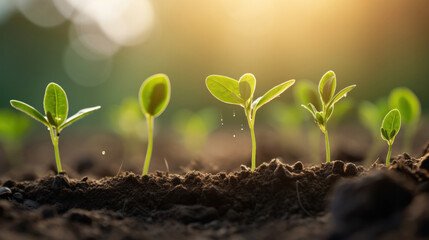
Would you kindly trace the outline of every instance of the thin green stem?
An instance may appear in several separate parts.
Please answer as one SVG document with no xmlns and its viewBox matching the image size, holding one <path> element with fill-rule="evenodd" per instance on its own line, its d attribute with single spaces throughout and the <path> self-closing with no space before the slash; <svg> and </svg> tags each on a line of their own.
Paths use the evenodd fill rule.
<svg viewBox="0 0 429 240">
<path fill-rule="evenodd" d="M 254 118 L 255 114 L 253 112 L 252 116 L 250 116 L 250 112 L 245 110 L 246 118 L 247 116 L 248 124 L 250 129 L 252 141 L 252 153 L 251 164 L 251 168 L 252 172 L 255 171 L 256 167 L 256 141 L 254 129 Z"/>
<path fill-rule="evenodd" d="M 390 165 L 390 161 L 392 148 L 392 144 L 391 143 L 387 144 L 389 145 L 389 147 L 386 159 L 386 166 L 388 167 Z"/>
<path fill-rule="evenodd" d="M 59 149 L 59 135 L 57 131 L 54 127 L 51 126 L 50 129 L 50 133 L 52 142 L 54 147 L 56 163 L 57 167 L 57 171 L 58 173 L 62 172 L 61 162 L 60 158 Z"/>
<path fill-rule="evenodd" d="M 329 140 L 328 131 L 326 130 L 324 131 L 325 137 L 326 153 L 326 162 L 329 163 L 330 161 L 330 147 Z"/>
<path fill-rule="evenodd" d="M 148 116 L 147 118 L 148 130 L 148 143 L 146 156 L 144 166 L 143 173 L 141 174 L 146 175 L 148 172 L 149 166 L 152 153 L 153 145 L 153 118 L 152 116 Z"/>
</svg>

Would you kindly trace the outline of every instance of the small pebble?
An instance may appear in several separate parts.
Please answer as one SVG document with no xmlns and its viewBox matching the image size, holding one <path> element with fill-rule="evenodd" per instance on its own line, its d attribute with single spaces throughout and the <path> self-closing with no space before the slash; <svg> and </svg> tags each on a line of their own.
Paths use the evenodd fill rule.
<svg viewBox="0 0 429 240">
<path fill-rule="evenodd" d="M 18 192 L 17 192 L 13 194 L 13 196 L 17 201 L 22 202 L 23 201 L 23 197 L 22 193 Z"/>
<path fill-rule="evenodd" d="M 344 172 L 345 176 L 356 176 L 358 172 L 356 165 L 352 163 L 347 163 L 345 166 L 345 170 Z"/>
<path fill-rule="evenodd" d="M 10 188 L 6 187 L 1 187 L 0 190 L 0 197 L 5 197 L 10 195 L 11 193 L 12 195 L 12 192 Z"/>
</svg>

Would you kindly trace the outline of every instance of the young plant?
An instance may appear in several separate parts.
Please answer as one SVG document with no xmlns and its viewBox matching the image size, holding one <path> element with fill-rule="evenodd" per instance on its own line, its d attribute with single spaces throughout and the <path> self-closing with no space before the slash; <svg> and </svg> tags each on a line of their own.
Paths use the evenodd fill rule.
<svg viewBox="0 0 429 240">
<path fill-rule="evenodd" d="M 301 105 L 311 113 L 322 132 L 325 134 L 326 154 L 326 162 L 330 162 L 330 149 L 328 133 L 327 128 L 327 123 L 332 115 L 334 110 L 334 106 L 338 101 L 347 96 L 347 93 L 357 86 L 353 85 L 347 87 L 343 89 L 335 95 L 336 85 L 336 74 L 332 71 L 327 71 L 321 79 L 319 83 L 318 90 L 322 104 L 320 112 L 311 102 L 306 105 Z"/>
<path fill-rule="evenodd" d="M 256 80 L 253 74 L 247 73 L 240 77 L 238 81 L 229 77 L 217 75 L 211 75 L 206 78 L 206 84 L 208 89 L 213 96 L 219 100 L 226 103 L 238 105 L 244 108 L 245 115 L 247 119 L 251 134 L 252 142 L 252 149 L 251 168 L 253 172 L 256 167 L 256 142 L 254 129 L 255 119 L 255 114 L 260 107 L 277 97 L 296 82 L 294 80 L 290 80 L 276 86 L 257 99 L 253 100 L 254 93 L 256 84 Z"/>
<path fill-rule="evenodd" d="M 404 140 L 403 151 L 410 152 L 412 145 L 412 140 L 416 132 L 421 114 L 421 106 L 418 98 L 411 90 L 407 88 L 401 87 L 402 88 L 397 88 L 392 91 L 389 97 L 389 102 L 390 108 L 398 109 L 401 113 L 402 119 L 405 125 L 405 131 Z"/>
<path fill-rule="evenodd" d="M 148 172 L 151 157 L 152 153 L 153 143 L 153 138 L 154 118 L 158 117 L 166 108 L 169 102 L 170 98 L 170 82 L 168 78 L 165 74 L 157 74 L 151 76 L 144 81 L 141 86 L 139 93 L 139 99 L 141 108 L 147 120 L 148 132 L 148 143 L 145 161 L 142 175 L 146 175 Z"/>
<path fill-rule="evenodd" d="M 394 142 L 395 138 L 399 131 L 401 126 L 401 114 L 399 110 L 397 109 L 393 109 L 386 115 L 382 123 L 381 131 L 381 135 L 383 139 L 387 142 L 389 146 L 388 153 L 386 159 L 386 166 L 390 166 L 390 161 L 392 146 Z"/>
<path fill-rule="evenodd" d="M 66 93 L 57 83 L 49 83 L 45 91 L 44 104 L 45 116 L 31 106 L 23 102 L 15 100 L 11 100 L 10 102 L 13 107 L 25 113 L 46 126 L 50 132 L 52 143 L 54 147 L 57 169 L 58 173 L 62 172 L 58 143 L 60 134 L 63 129 L 76 121 L 93 112 L 101 108 L 98 106 L 90 108 L 86 108 L 79 111 L 68 119 L 68 102 Z"/>
</svg>

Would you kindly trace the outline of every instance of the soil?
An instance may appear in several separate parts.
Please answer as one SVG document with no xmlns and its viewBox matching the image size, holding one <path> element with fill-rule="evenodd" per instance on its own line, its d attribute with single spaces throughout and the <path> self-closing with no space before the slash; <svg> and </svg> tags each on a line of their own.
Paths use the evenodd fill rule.
<svg viewBox="0 0 429 240">
<path fill-rule="evenodd" d="M 2 180 L 0 190 L 0 239 L 128 239 L 322 239 L 424 239 L 429 237 L 429 144 L 421 157 L 413 157 L 405 153 L 393 158 L 389 168 L 377 163 L 368 168 L 340 161 L 313 166 L 304 166 L 300 161 L 290 166 L 277 159 L 262 164 L 253 172 L 243 165 L 240 170 L 229 173 L 221 172 L 216 174 L 191 171 L 181 175 L 159 171 L 143 177 L 130 172 L 125 172 L 113 177 L 94 179 L 86 177 L 79 179 L 69 178 L 67 174 L 51 175 L 28 181 Z"/>
</svg>

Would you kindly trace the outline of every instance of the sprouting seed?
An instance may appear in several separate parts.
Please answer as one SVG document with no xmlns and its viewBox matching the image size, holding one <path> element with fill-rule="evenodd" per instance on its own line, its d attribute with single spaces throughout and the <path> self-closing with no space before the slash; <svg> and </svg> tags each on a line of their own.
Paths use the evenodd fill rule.
<svg viewBox="0 0 429 240">
<path fill-rule="evenodd" d="M 10 101 L 11 105 L 18 110 L 23 112 L 46 126 L 50 132 L 52 143 L 54 147 L 57 169 L 58 173 L 62 172 L 62 170 L 59 152 L 59 139 L 60 133 L 63 129 L 76 121 L 93 112 L 101 108 L 98 106 L 90 108 L 86 108 L 79 111 L 74 115 L 67 119 L 69 109 L 67 96 L 64 90 L 56 83 L 49 83 L 45 91 L 44 102 L 45 117 L 37 110 L 31 106 L 23 102 L 15 100 Z"/>
<path fill-rule="evenodd" d="M 330 150 L 328 133 L 327 128 L 327 123 L 332 115 L 334 110 L 334 106 L 338 101 L 347 96 L 347 93 L 357 86 L 353 85 L 347 87 L 343 89 L 335 95 L 336 85 L 336 74 L 332 71 L 327 71 L 321 79 L 319 83 L 318 90 L 320 98 L 322 104 L 320 112 L 311 102 L 306 105 L 301 105 L 311 113 L 322 132 L 325 134 L 326 154 L 326 162 L 330 162 Z"/>
<path fill-rule="evenodd" d="M 256 84 L 256 80 L 253 74 L 247 73 L 242 76 L 238 81 L 229 77 L 217 75 L 211 75 L 206 78 L 206 84 L 208 89 L 214 97 L 223 102 L 230 104 L 234 104 L 243 107 L 251 133 L 252 143 L 252 171 L 254 171 L 256 167 L 256 143 L 254 129 L 256 111 L 262 106 L 277 97 L 296 82 L 293 79 L 276 86 L 254 101 L 253 98 Z"/>
<path fill-rule="evenodd" d="M 139 99 L 142 110 L 147 120 L 148 130 L 148 143 L 145 161 L 142 174 L 146 175 L 148 172 L 153 146 L 153 137 L 154 119 L 158 116 L 163 113 L 169 103 L 171 90 L 170 86 L 170 82 L 168 78 L 165 74 L 157 74 L 151 76 L 144 81 L 141 86 L 139 93 Z"/>
<path fill-rule="evenodd" d="M 390 161 L 392 146 L 394 142 L 395 138 L 399 131 L 401 127 L 401 114 L 399 110 L 397 109 L 393 109 L 387 114 L 383 120 L 381 130 L 380 128 L 382 138 L 386 141 L 387 141 L 389 147 L 388 152 L 386 159 L 386 166 L 390 166 Z"/>
</svg>

